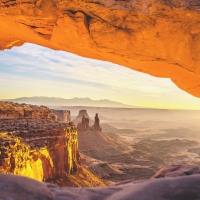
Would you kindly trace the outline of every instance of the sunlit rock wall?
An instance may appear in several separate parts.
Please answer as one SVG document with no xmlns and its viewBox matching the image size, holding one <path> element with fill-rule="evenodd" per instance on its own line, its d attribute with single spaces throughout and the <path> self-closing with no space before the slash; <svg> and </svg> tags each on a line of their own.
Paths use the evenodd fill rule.
<svg viewBox="0 0 200 200">
<path fill-rule="evenodd" d="M 33 178 L 40 181 L 49 181 L 57 183 L 58 179 L 67 176 L 76 172 L 80 164 L 78 146 L 78 132 L 76 128 L 72 123 L 60 122 L 55 114 L 48 108 L 44 106 L 37 106 L 7 102 L 0 102 L 0 172 L 21 175 Z"/>
<path fill-rule="evenodd" d="M 54 183 L 60 186 L 83 187 L 105 186 L 107 184 L 80 165 L 80 158 L 78 148 L 78 132 L 76 126 L 69 122 L 65 122 L 70 119 L 69 111 L 65 111 L 59 112 L 62 116 L 64 120 L 61 121 L 49 108 L 42 106 L 37 106 L 7 102 L 0 102 L 0 172 L 6 174 L 23 175 L 40 181 L 44 181 Z"/>
<path fill-rule="evenodd" d="M 52 109 L 52 112 L 56 115 L 57 115 L 59 120 L 66 123 L 70 123 L 71 121 L 71 115 L 69 110 L 56 110 Z"/>
<path fill-rule="evenodd" d="M 23 104 L 7 102 L 0 102 L 0 119 L 9 118 L 37 118 L 49 120 L 57 121 L 57 116 L 54 114 L 53 114 L 52 110 L 51 110 L 45 106 L 40 106 Z"/>
<path fill-rule="evenodd" d="M 71 127 L 61 131 L 61 135 L 56 137 L 58 138 L 47 146 L 41 144 L 40 146 L 30 147 L 29 143 L 34 144 L 34 139 L 27 141 L 27 139 L 23 139 L 8 133 L 0 133 L 0 146 L 1 144 L 0 153 L 0 172 L 11 174 L 21 175 L 25 176 L 41 181 L 49 181 L 56 182 L 59 178 L 64 177 L 77 171 L 77 168 L 80 163 L 79 160 L 78 144 L 77 137 L 77 130 Z M 35 139 L 38 140 L 38 138 Z"/>
</svg>

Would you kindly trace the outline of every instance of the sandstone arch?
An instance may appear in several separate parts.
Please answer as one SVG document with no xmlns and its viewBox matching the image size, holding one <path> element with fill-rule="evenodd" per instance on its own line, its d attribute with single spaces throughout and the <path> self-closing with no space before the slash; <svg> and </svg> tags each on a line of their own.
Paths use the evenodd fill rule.
<svg viewBox="0 0 200 200">
<path fill-rule="evenodd" d="M 14 46 L 19 46 L 26 42 L 33 43 L 54 49 L 68 51 L 83 56 L 101 60 L 105 60 L 159 77 L 169 77 L 180 88 L 195 96 L 200 97 L 200 69 L 199 65 L 200 57 L 200 4 L 198 0 L 148 0 L 144 1 L 136 0 L 25 0 L 0 0 L 0 49 L 10 49 Z"/>
</svg>

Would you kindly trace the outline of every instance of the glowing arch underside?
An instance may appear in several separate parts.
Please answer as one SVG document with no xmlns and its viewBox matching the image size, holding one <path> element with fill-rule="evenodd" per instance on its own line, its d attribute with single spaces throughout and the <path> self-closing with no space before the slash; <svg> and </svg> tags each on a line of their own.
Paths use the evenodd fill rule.
<svg viewBox="0 0 200 200">
<path fill-rule="evenodd" d="M 169 77 L 180 88 L 195 96 L 200 97 L 200 69 L 199 65 L 200 55 L 200 4 L 198 0 L 171 0 L 167 1 L 153 0 L 148 0 L 144 2 L 137 0 L 37 0 L 0 0 L 0 49 L 10 49 L 14 46 L 19 46 L 26 42 L 34 43 L 43 46 L 58 50 L 62 50 L 74 53 L 83 56 L 101 60 L 105 60 L 159 77 Z"/>
</svg>

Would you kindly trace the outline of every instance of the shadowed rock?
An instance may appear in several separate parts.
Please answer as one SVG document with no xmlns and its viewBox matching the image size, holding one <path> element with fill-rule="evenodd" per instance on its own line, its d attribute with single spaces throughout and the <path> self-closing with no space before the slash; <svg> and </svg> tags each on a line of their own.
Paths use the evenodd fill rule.
<svg viewBox="0 0 200 200">
<path fill-rule="evenodd" d="M 61 188 L 51 184 L 39 182 L 28 178 L 17 176 L 10 175 L 0 174 L 0 199 L 10 199 L 21 200 L 25 199 L 32 200 L 71 200 L 133 200 L 195 200 L 200 199 L 200 175 L 195 175 L 184 177 L 169 178 L 149 180 L 141 183 L 130 182 L 110 187 L 98 188 L 91 188 L 93 189 L 85 188 L 80 189 L 78 188 Z"/>
<path fill-rule="evenodd" d="M 98 131 L 102 131 L 101 127 L 100 126 L 100 121 L 98 115 L 98 113 L 96 113 L 95 117 L 95 121 L 93 126 L 94 130 Z"/>
<path fill-rule="evenodd" d="M 200 174 L 200 168 L 198 166 L 185 164 L 183 165 L 168 165 L 161 168 L 152 178 L 156 178 L 171 177 L 183 176 L 187 175 Z"/>
</svg>

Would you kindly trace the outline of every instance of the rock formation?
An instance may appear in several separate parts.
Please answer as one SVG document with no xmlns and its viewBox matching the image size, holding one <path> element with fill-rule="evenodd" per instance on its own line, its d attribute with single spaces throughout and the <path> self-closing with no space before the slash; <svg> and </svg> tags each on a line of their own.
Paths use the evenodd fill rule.
<svg viewBox="0 0 200 200">
<path fill-rule="evenodd" d="M 23 104 L 22 105 L 15 103 L 5 103 L 1 102 L 0 104 L 2 113 L 0 121 L 0 172 L 10 174 L 21 175 L 33 178 L 37 180 L 51 182 L 61 186 L 101 186 L 105 184 L 86 170 L 80 166 L 80 160 L 78 148 L 78 133 L 76 127 L 70 123 L 59 122 L 56 117 L 52 118 L 52 111 L 46 107 L 30 106 Z M 24 116 L 22 115 L 26 109 L 30 110 L 32 115 L 28 116 Z M 91 178 L 91 181 L 81 179 L 86 175 Z M 78 183 L 82 180 L 82 184 Z"/>
<path fill-rule="evenodd" d="M 95 117 L 94 125 L 90 126 L 86 126 L 85 119 L 84 115 L 82 120 L 79 124 L 78 122 L 77 128 L 79 133 L 78 135 L 79 145 L 79 151 L 83 154 L 92 158 L 93 158 L 105 161 L 107 159 L 120 154 L 126 149 L 127 151 L 127 147 L 126 147 L 114 139 L 103 133 L 101 128 L 100 125 L 100 121 L 98 117 L 98 114 L 96 114 Z"/>
<path fill-rule="evenodd" d="M 80 189 L 76 188 L 60 188 L 52 184 L 48 183 L 42 183 L 25 177 L 0 174 L 0 199 L 11 199 L 20 200 L 25 199 L 34 200 L 38 199 L 55 200 L 64 200 L 62 199 L 71 200 L 133 200 L 195 200 L 200 199 L 200 175 L 192 176 L 188 176 L 172 178 L 167 178 L 155 179 L 137 183 L 133 181 L 128 181 L 115 186 L 110 187 L 98 188 L 84 188 Z"/>
<path fill-rule="evenodd" d="M 33 43 L 58 50 L 63 50 L 87 57 L 108 61 L 159 77 L 169 77 L 180 88 L 196 96 L 200 97 L 200 72 L 199 61 L 200 53 L 199 49 L 200 43 L 200 11 L 199 13 L 200 4 L 198 0 L 148 0 L 144 1 L 138 0 L 71 0 L 30 0 L 26 1 L 12 0 L 0 0 L 0 49 L 8 49 L 14 46 L 19 46 L 26 42 Z"/>
<path fill-rule="evenodd" d="M 65 123 L 70 123 L 71 122 L 71 118 L 70 111 L 68 110 L 54 110 L 53 108 L 52 112 L 57 116 L 58 116 L 59 120 Z"/>
<path fill-rule="evenodd" d="M 80 109 L 79 114 L 73 121 L 73 122 L 77 123 L 77 127 L 79 131 L 91 130 L 102 131 L 102 130 L 99 123 L 100 121 L 98 115 L 98 113 L 96 113 L 94 120 L 94 125 L 92 126 L 88 126 L 90 125 L 90 121 L 92 121 L 87 113 L 87 111 L 85 110 L 81 110 Z M 85 117 L 86 116 L 88 117 Z"/>
<path fill-rule="evenodd" d="M 200 174 L 200 167 L 198 166 L 186 164 L 182 165 L 178 164 L 180 165 L 168 165 L 161 168 L 152 178 L 158 178 L 171 177 L 175 177 L 189 175 Z"/>
<path fill-rule="evenodd" d="M 95 121 L 93 127 L 94 130 L 98 131 L 102 131 L 101 127 L 100 126 L 100 121 L 98 115 L 98 113 L 96 113 L 95 117 Z"/>
<path fill-rule="evenodd" d="M 83 114 L 82 119 L 80 123 L 78 123 L 77 128 L 79 131 L 84 131 L 89 129 L 89 120 L 90 119 L 86 118 Z"/>
<path fill-rule="evenodd" d="M 0 102 L 0 119 L 3 118 L 36 118 L 47 119 L 55 121 L 57 121 L 57 116 L 52 113 L 52 111 L 45 106 L 38 106 L 23 104 L 14 103 L 6 102 Z"/>
<path fill-rule="evenodd" d="M 73 121 L 72 119 L 73 123 L 76 123 L 74 124 L 78 125 L 78 123 L 82 122 L 81 123 L 83 122 L 84 124 L 83 119 L 83 115 L 85 119 L 87 118 L 88 119 L 87 122 L 89 119 L 89 123 L 90 125 L 93 121 L 89 116 L 86 110 L 80 110 L 78 115 Z"/>
</svg>

